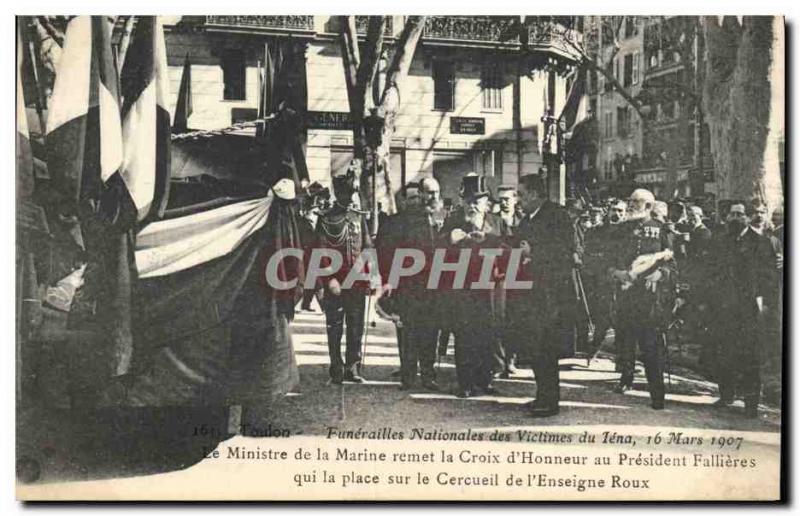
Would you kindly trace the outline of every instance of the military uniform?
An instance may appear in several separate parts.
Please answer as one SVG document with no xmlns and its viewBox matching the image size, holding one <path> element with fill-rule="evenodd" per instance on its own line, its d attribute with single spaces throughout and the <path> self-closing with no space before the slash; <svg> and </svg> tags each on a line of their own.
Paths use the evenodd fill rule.
<svg viewBox="0 0 800 516">
<path fill-rule="evenodd" d="M 608 329 L 614 327 L 615 301 L 615 287 L 608 277 L 608 270 L 615 262 L 615 256 L 619 251 L 620 233 L 620 224 L 605 224 L 596 228 L 590 229 L 586 234 L 585 242 L 583 275 L 587 302 L 595 329 L 589 352 L 593 353 L 601 347 Z"/>
<path fill-rule="evenodd" d="M 522 277 L 533 277 L 533 286 L 524 301 L 527 308 L 523 323 L 530 337 L 526 352 L 532 361 L 537 387 L 536 406 L 557 411 L 560 398 L 558 364 L 559 354 L 573 334 L 575 300 L 572 281 L 572 269 L 575 244 L 573 227 L 566 209 L 546 199 L 538 209 L 523 218 L 517 230 L 518 241 L 527 241 L 531 247 L 531 257 Z"/>
<path fill-rule="evenodd" d="M 341 285 L 354 265 L 362 250 L 372 246 L 367 227 L 365 216 L 360 211 L 337 204 L 327 212 L 320 216 L 316 230 L 319 246 L 336 250 L 342 255 L 343 261 L 341 268 L 329 278 L 323 278 L 324 291 L 322 304 L 325 314 L 331 367 L 330 371 L 333 381 L 341 381 L 343 365 L 345 379 L 352 379 L 358 375 L 362 358 L 361 353 L 362 337 L 365 326 L 365 300 L 371 286 L 357 281 L 351 288 L 343 289 L 337 295 L 331 287 L 332 282 Z M 346 323 L 346 357 L 342 362 L 340 347 Z"/>
<path fill-rule="evenodd" d="M 621 385 L 631 386 L 633 382 L 636 347 L 641 351 L 652 402 L 654 408 L 663 408 L 665 392 L 663 379 L 664 365 L 664 350 L 661 336 L 666 320 L 666 315 L 670 308 L 665 300 L 675 268 L 672 260 L 660 262 L 644 273 L 640 274 L 636 282 L 626 290 L 617 290 L 617 314 L 618 318 L 616 335 L 622 366 Z M 642 219 L 623 222 L 620 226 L 619 250 L 613 267 L 618 270 L 627 270 L 638 256 L 660 252 L 671 248 L 667 231 L 665 225 L 653 219 Z M 645 277 L 659 269 L 663 275 L 654 293 L 645 286 Z"/>
</svg>

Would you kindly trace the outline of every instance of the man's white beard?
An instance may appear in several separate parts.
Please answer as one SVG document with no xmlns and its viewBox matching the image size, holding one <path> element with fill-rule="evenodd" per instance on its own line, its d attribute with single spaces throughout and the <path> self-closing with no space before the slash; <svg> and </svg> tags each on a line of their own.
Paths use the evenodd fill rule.
<svg viewBox="0 0 800 516">
<path fill-rule="evenodd" d="M 629 212 L 625 218 L 625 220 L 630 221 L 646 218 L 647 216 L 647 210 L 645 209 L 640 211 L 634 212 Z"/>
<path fill-rule="evenodd" d="M 469 213 L 469 212 L 465 213 L 465 221 L 471 224 L 476 227 L 480 227 L 483 223 L 485 214 L 480 211 L 474 211 L 476 212 Z"/>
</svg>

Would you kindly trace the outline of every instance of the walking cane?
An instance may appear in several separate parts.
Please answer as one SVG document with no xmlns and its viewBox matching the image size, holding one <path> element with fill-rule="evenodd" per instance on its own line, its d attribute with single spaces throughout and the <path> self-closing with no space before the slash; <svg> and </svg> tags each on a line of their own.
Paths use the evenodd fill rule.
<svg viewBox="0 0 800 516">
<path fill-rule="evenodd" d="M 595 329 L 586 297 L 581 275 L 579 269 L 574 271 L 579 293 L 579 297 L 582 301 L 583 306 L 588 320 L 587 325 L 588 335 L 590 340 L 593 340 Z M 599 346 L 598 349 L 593 356 L 587 359 L 587 368 L 590 364 L 592 359 L 594 359 L 599 350 Z"/>
<path fill-rule="evenodd" d="M 665 352 L 665 365 L 667 374 L 669 390 L 671 392 L 672 387 L 671 380 L 670 354 L 666 336 L 666 331 L 662 331 L 660 334 L 663 344 Z"/>
<path fill-rule="evenodd" d="M 372 298 L 372 294 L 369 294 L 367 298 L 367 306 L 365 320 L 364 328 L 364 332 L 362 338 L 362 344 L 361 367 L 365 366 L 368 332 L 370 322 L 369 321 L 371 309 Z"/>
</svg>

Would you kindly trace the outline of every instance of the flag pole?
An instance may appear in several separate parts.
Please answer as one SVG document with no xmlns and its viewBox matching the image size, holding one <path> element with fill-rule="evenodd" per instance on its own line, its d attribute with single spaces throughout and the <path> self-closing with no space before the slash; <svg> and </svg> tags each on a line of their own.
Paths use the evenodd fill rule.
<svg viewBox="0 0 800 516">
<path fill-rule="evenodd" d="M 45 107 L 45 101 L 39 77 L 39 60 L 34 41 L 30 36 L 32 29 L 31 22 L 27 20 L 27 26 L 28 30 L 27 34 L 21 30 L 22 36 L 27 43 L 27 46 L 32 73 L 32 77 L 34 81 L 36 94 L 35 99 L 35 106 L 39 120 L 40 126 L 40 132 L 43 136 L 46 131 L 44 111 Z"/>
</svg>

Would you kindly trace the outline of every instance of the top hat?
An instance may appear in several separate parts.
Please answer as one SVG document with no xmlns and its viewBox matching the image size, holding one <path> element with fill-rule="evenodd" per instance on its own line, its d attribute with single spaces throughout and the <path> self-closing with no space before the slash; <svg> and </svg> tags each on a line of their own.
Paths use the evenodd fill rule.
<svg viewBox="0 0 800 516">
<path fill-rule="evenodd" d="M 461 197 L 465 199 L 486 196 L 490 196 L 491 192 L 486 184 L 486 180 L 485 176 L 481 176 L 474 173 L 469 173 L 463 177 L 460 192 Z"/>
</svg>

